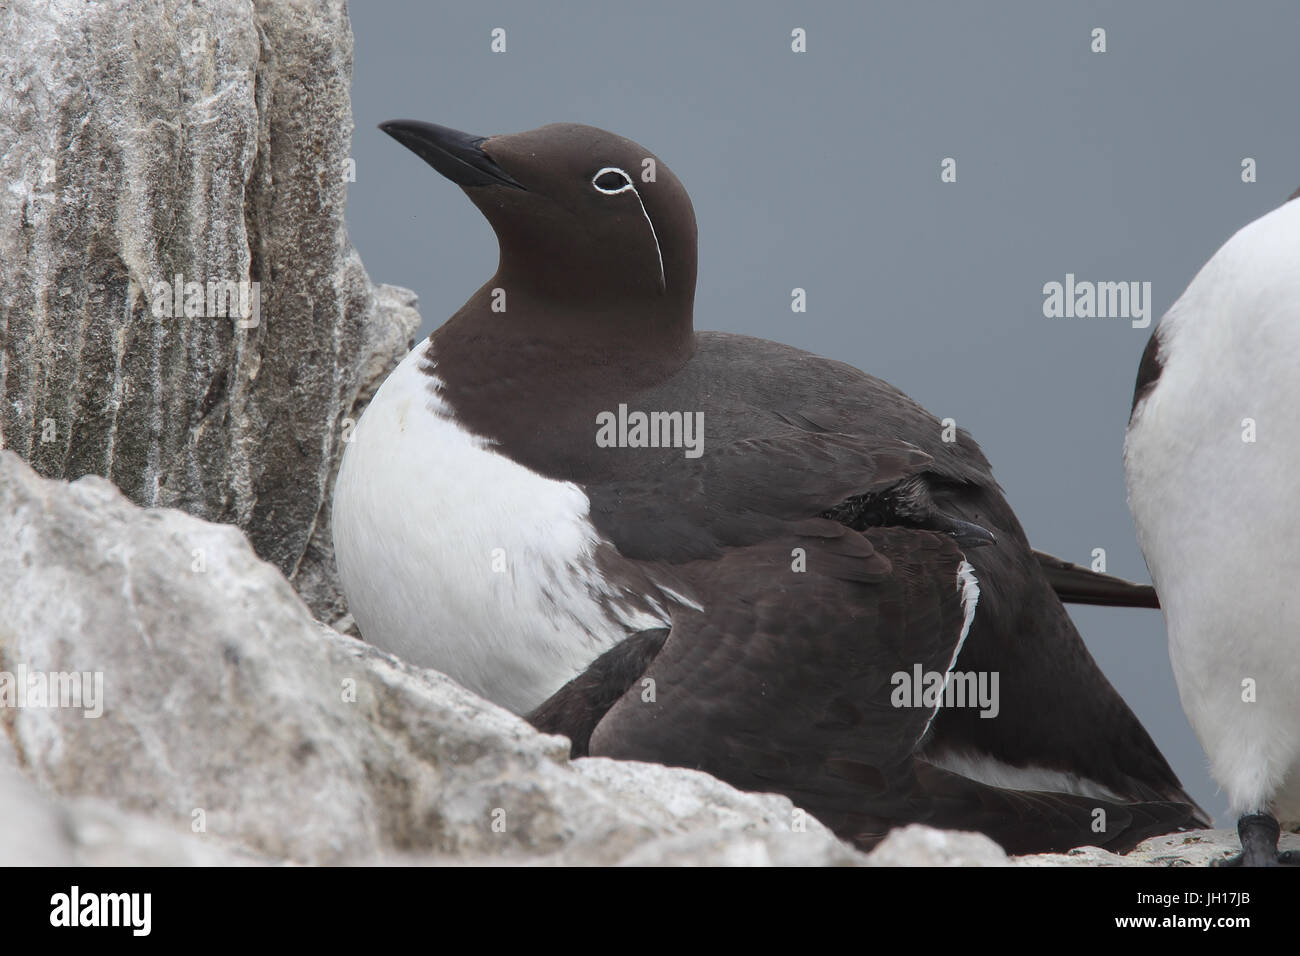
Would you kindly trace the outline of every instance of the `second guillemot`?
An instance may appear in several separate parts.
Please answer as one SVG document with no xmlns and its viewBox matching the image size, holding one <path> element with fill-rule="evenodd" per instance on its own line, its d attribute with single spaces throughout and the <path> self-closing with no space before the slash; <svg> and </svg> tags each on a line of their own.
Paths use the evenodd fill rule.
<svg viewBox="0 0 1300 956">
<path fill-rule="evenodd" d="M 645 148 L 603 130 L 568 123 L 487 139 L 406 119 L 381 128 L 462 187 L 500 239 L 498 271 L 457 313 L 406 358 L 377 392 L 346 449 L 336 488 L 333 522 L 339 570 L 362 636 L 573 739 L 574 751 L 698 767 L 745 789 L 781 791 L 859 845 L 869 845 L 895 825 L 916 820 L 987 832 L 1010 850 L 1025 852 L 1094 843 L 1118 848 L 1202 819 L 1148 735 L 1093 662 L 1052 587 L 1095 603 L 1148 603 L 1140 589 L 1035 556 L 973 439 L 942 424 L 896 389 L 849 366 L 772 342 L 693 329 L 697 228 L 689 196 L 672 172 Z M 957 671 L 997 679 L 997 709 L 938 705 Z M 900 693 L 898 674 L 937 676 L 929 697 Z M 686 442 L 687 424 L 701 423 L 699 455 Z"/>
<path fill-rule="evenodd" d="M 1209 758 L 1210 773 L 1228 795 L 1230 812 L 1237 820 L 1243 852 L 1230 862 L 1248 865 L 1300 864 L 1295 851 L 1278 855 L 1279 824 L 1300 825 L 1300 605 L 1294 577 L 1300 561 L 1300 431 L 1296 426 L 1300 384 L 1300 199 L 1288 203 L 1242 228 L 1216 252 L 1158 324 L 1142 357 L 1125 445 L 1126 479 L 1139 540 L 1164 608 L 1171 661 L 1184 709 Z"/>
</svg>

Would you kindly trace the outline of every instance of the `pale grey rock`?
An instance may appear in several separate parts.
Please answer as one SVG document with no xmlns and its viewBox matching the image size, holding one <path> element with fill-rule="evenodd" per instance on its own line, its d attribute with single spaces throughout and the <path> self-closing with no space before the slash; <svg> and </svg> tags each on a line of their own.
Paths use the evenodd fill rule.
<svg viewBox="0 0 1300 956">
<path fill-rule="evenodd" d="M 835 838 L 821 823 L 798 810 L 783 795 L 743 793 L 702 772 L 643 763 L 585 757 L 569 765 L 583 781 L 575 788 L 566 780 L 563 798 L 585 808 L 583 814 L 569 817 L 563 828 L 563 839 L 555 850 L 524 854 L 515 851 L 489 856 L 477 853 L 415 857 L 400 861 L 435 865 L 778 866 L 862 865 L 867 857 Z"/>
<path fill-rule="evenodd" d="M 573 762 L 576 770 L 639 812 L 660 835 L 685 827 L 688 832 L 660 837 L 633 847 L 614 847 L 605 862 L 628 866 L 697 864 L 732 866 L 769 865 L 791 866 L 862 865 L 867 857 L 838 839 L 822 824 L 782 795 L 742 793 L 703 772 L 601 758 L 587 758 Z"/>
<path fill-rule="evenodd" d="M 473 695 L 440 673 L 417 669 L 319 624 L 275 567 L 259 559 L 236 528 L 204 522 L 174 509 L 138 509 L 108 481 L 89 476 L 70 483 L 40 478 L 16 454 L 0 450 L 0 593 L 10 597 L 0 627 L 0 672 L 103 674 L 102 716 L 88 699 L 69 707 L 5 706 L 0 721 L 23 772 L 53 804 L 22 795 L 6 801 L 16 822 L 72 833 L 60 853 L 101 863 L 156 861 L 414 862 L 795 864 L 854 863 L 861 857 L 780 796 L 747 794 L 696 771 L 595 759 L 569 762 L 567 740 L 537 733 L 521 719 Z"/>
<path fill-rule="evenodd" d="M 912 825 L 894 831 L 868 855 L 867 864 L 874 866 L 1006 866 L 1059 867 L 1083 866 L 1130 867 L 1209 866 L 1212 861 L 1228 858 L 1241 850 L 1234 829 L 1201 830 L 1163 835 L 1146 840 L 1127 854 L 1121 855 L 1096 847 L 1080 847 L 1064 853 L 1043 854 L 1008 857 L 996 843 L 981 834 L 942 831 L 919 825 Z M 1300 834 L 1284 833 L 1280 842 L 1281 849 L 1300 849 Z"/>
<path fill-rule="evenodd" d="M 1009 862 L 1007 855 L 995 841 L 980 833 L 945 831 L 918 824 L 913 824 L 893 830 L 869 855 L 866 865 L 875 866 L 973 867 L 1008 866 Z"/>
<path fill-rule="evenodd" d="M 856 866 L 864 865 L 867 858 L 847 844 L 809 837 L 806 833 L 773 833 L 760 836 L 751 832 L 734 833 L 723 829 L 697 830 L 672 837 L 662 837 L 644 844 L 614 863 L 620 866 L 723 866 L 727 867 Z"/>
<path fill-rule="evenodd" d="M 0 867 L 15 866 L 68 866 L 75 862 L 74 840 L 64 815 L 51 799 L 40 791 L 22 772 L 11 742 L 0 732 Z"/>
<path fill-rule="evenodd" d="M 10 740 L 0 733 L 0 867 L 21 866 L 123 866 L 254 865 L 274 862 L 199 834 L 170 827 L 142 815 L 123 812 L 106 801 L 85 797 L 66 800 L 55 794 L 42 792 L 20 769 Z"/>
<path fill-rule="evenodd" d="M 347 236 L 343 218 L 352 125 L 349 96 L 352 41 L 344 0 L 101 0 L 46 0 L 0 4 L 0 351 L 0 446 L 15 450 L 46 477 L 107 476 L 141 506 L 172 506 L 244 529 L 258 552 L 296 582 L 319 617 L 332 621 L 343 613 L 329 546 L 327 505 L 345 420 L 359 415 L 357 401 L 405 352 L 419 322 L 410 292 L 372 286 Z M 260 309 L 255 327 L 228 315 L 157 317 L 151 307 L 169 299 L 155 293 L 178 274 L 188 283 L 259 283 Z"/>
<path fill-rule="evenodd" d="M 1146 840 L 1129 853 L 1121 856 L 1096 847 L 1077 848 L 1064 854 L 1046 854 L 1013 858 L 1012 864 L 1022 866 L 1153 866 L 1157 867 L 1186 866 L 1205 867 L 1216 861 L 1237 855 L 1241 849 L 1236 829 L 1211 829 L 1163 835 Z M 1280 849 L 1300 851 L 1300 833 L 1283 833 L 1279 842 Z"/>
<path fill-rule="evenodd" d="M 72 839 L 76 864 L 82 866 L 239 866 L 272 865 L 280 862 L 206 835 L 161 822 L 142 814 L 122 811 L 107 801 L 84 797 L 61 802 L 61 810 Z"/>
</svg>

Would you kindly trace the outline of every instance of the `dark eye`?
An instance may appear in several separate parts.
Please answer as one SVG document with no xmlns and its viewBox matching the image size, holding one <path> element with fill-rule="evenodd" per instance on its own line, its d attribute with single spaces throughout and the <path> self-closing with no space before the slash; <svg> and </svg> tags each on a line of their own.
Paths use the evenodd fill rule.
<svg viewBox="0 0 1300 956">
<path fill-rule="evenodd" d="M 630 184 L 630 179 L 620 170 L 607 170 L 602 172 L 593 179 L 593 185 L 598 189 L 604 192 L 615 192 L 622 189 Z"/>
</svg>

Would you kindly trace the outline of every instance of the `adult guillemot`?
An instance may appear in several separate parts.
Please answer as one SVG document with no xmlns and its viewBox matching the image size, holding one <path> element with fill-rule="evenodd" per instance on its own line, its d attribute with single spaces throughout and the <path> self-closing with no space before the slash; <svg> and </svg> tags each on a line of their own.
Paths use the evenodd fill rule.
<svg viewBox="0 0 1300 956">
<path fill-rule="evenodd" d="M 1300 559 L 1300 444 L 1295 425 L 1300 389 L 1295 361 L 1300 352 L 1300 201 L 1293 200 L 1241 229 L 1215 253 L 1157 325 L 1142 357 L 1125 445 L 1125 474 L 1138 537 L 1164 610 L 1171 660 L 1183 707 L 1208 756 L 1211 774 L 1228 795 L 1231 813 L 1237 818 L 1243 852 L 1229 863 L 1249 865 L 1300 864 L 1294 852 L 1278 855 L 1279 822 L 1300 825 L 1300 606 L 1292 576 Z"/>
<path fill-rule="evenodd" d="M 741 787 L 782 792 L 862 846 L 912 819 L 988 832 L 1010 850 L 1029 851 L 1095 843 L 1119 848 L 1201 818 L 1162 756 L 1093 662 L 1053 590 L 1094 603 L 1150 603 L 1146 591 L 1034 554 L 973 439 L 954 433 L 896 389 L 849 366 L 768 341 L 693 330 L 697 230 L 690 200 L 671 170 L 641 146 L 602 130 L 568 124 L 486 139 L 411 120 L 381 127 L 462 188 L 492 224 L 501 245 L 498 271 L 453 317 L 408 356 L 378 391 L 355 430 L 338 476 L 333 521 L 339 569 L 354 617 L 366 638 L 574 739 L 574 751 L 700 767 Z M 954 670 L 998 678 L 997 711 L 938 705 Z M 939 696 L 899 695 L 898 676 L 936 674 Z"/>
</svg>

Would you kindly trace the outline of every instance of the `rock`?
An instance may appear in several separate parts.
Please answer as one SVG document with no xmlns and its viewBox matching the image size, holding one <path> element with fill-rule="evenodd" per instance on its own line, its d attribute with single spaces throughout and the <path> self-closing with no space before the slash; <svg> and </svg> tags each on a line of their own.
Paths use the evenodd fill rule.
<svg viewBox="0 0 1300 956">
<path fill-rule="evenodd" d="M 0 627 L 0 705 L 18 677 L 30 688 L 26 706 L 0 706 L 0 722 L 24 772 L 55 804 L 34 798 L 9 766 L 0 815 L 12 822 L 0 845 L 6 855 L 31 853 L 14 842 L 24 831 L 73 833 L 47 853 L 105 863 L 224 860 L 353 863 L 408 857 L 422 862 L 583 863 L 853 863 L 863 858 L 780 796 L 742 793 L 700 772 L 605 760 L 569 761 L 567 740 L 538 733 L 516 716 L 471 694 L 441 674 L 412 667 L 319 624 L 276 568 L 258 558 L 238 530 L 167 509 L 140 509 L 98 476 L 67 483 L 39 478 L 16 454 L 0 451 L 0 592 L 9 598 Z M 43 706 L 30 687 L 72 672 L 84 675 L 79 698 L 68 683 L 63 707 Z"/>
<path fill-rule="evenodd" d="M 45 477 L 107 476 L 139 505 L 175 507 L 244 529 L 258 552 L 296 582 L 319 617 L 331 621 L 344 614 L 329 549 L 328 502 L 345 420 L 359 416 L 357 401 L 404 354 L 419 323 L 410 292 L 371 285 L 345 231 L 344 212 L 352 125 L 349 100 L 352 42 L 344 0 L 159 0 L 51 1 L 0 5 L 0 180 L 0 393 L 0 446 L 16 450 Z M 186 283 L 200 283 L 201 315 L 169 315 Z M 251 314 L 245 319 L 214 294 L 234 282 Z"/>
<path fill-rule="evenodd" d="M 245 865 L 273 862 L 167 826 L 141 815 L 124 813 L 105 801 L 89 798 L 66 800 L 42 791 L 21 773 L 11 741 L 0 735 L 0 866 L 122 866 Z"/>
<path fill-rule="evenodd" d="M 1240 842 L 1235 829 L 1212 829 L 1162 835 L 1146 840 L 1123 857 L 1095 847 L 1076 848 L 1064 854 L 1046 854 L 1013 858 L 1012 864 L 1022 866 L 1144 866 L 1175 867 L 1188 866 L 1205 867 L 1217 860 L 1229 858 L 1241 852 Z M 1280 849 L 1300 851 L 1300 834 L 1283 832 L 1279 844 Z"/>
<path fill-rule="evenodd" d="M 0 866 L 24 865 L 37 866 L 56 866 L 71 865 L 75 859 L 72 835 L 63 814 L 22 773 L 12 746 L 7 738 L 0 734 Z"/>
<path fill-rule="evenodd" d="M 997 843 L 983 834 L 940 830 L 918 824 L 911 824 L 892 831 L 868 856 L 867 865 L 882 866 L 972 867 L 1010 865 L 1007 855 Z"/>
<path fill-rule="evenodd" d="M 995 842 L 980 834 L 942 831 L 915 824 L 894 831 L 868 855 L 866 864 L 874 866 L 1008 866 L 1057 867 L 1066 866 L 1141 867 L 1207 867 L 1213 861 L 1233 856 L 1241 850 L 1235 829 L 1199 830 L 1164 835 L 1148 839 L 1127 854 L 1120 855 L 1095 847 L 1080 847 L 1064 853 L 1017 856 L 1009 858 Z M 1280 848 L 1300 850 L 1300 834 L 1283 833 Z"/>
<path fill-rule="evenodd" d="M 796 866 L 827 865 L 862 865 L 865 857 L 846 843 L 828 837 L 829 831 L 782 795 L 740 792 L 703 772 L 601 758 L 583 758 L 572 764 L 579 772 L 611 793 L 628 809 L 644 817 L 657 832 L 667 834 L 684 827 L 687 832 L 666 836 L 614 853 L 605 861 L 622 865 L 715 865 L 738 866 L 765 865 Z"/>
</svg>

